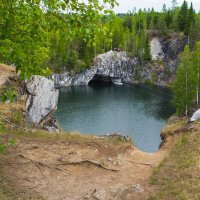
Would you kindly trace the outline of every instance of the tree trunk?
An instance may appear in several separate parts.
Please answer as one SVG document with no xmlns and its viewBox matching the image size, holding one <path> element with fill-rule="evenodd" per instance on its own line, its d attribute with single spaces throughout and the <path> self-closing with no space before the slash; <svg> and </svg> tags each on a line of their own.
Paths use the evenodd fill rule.
<svg viewBox="0 0 200 200">
<path fill-rule="evenodd" d="M 185 109 L 185 113 L 187 117 L 188 113 L 188 101 L 187 103 L 188 97 L 188 77 L 187 66 L 186 64 L 185 71 L 185 76 L 186 80 L 185 78 L 186 82 L 185 93 L 185 104 L 186 102 Z"/>
<path fill-rule="evenodd" d="M 198 68 L 197 81 L 197 92 L 196 90 L 197 94 L 197 98 L 196 100 L 197 102 L 197 106 L 199 102 L 199 68 Z"/>
</svg>

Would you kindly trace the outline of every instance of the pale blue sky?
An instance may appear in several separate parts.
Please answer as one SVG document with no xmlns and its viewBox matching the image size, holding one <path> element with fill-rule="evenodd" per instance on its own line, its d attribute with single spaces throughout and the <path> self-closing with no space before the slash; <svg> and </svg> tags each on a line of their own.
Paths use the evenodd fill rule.
<svg viewBox="0 0 200 200">
<path fill-rule="evenodd" d="M 114 11 L 117 13 L 122 13 L 126 12 L 131 11 L 136 7 L 138 11 L 139 8 L 150 8 L 154 7 L 155 10 L 161 10 L 164 3 L 168 6 L 166 7 L 171 7 L 171 0 L 117 0 L 120 5 L 119 6 L 119 7 L 114 8 Z M 192 0 L 193 4 L 194 7 L 196 11 L 200 11 L 200 0 Z M 183 1 L 184 0 L 177 0 L 178 4 L 181 5 Z M 187 0 L 190 5 L 191 0 Z"/>
</svg>

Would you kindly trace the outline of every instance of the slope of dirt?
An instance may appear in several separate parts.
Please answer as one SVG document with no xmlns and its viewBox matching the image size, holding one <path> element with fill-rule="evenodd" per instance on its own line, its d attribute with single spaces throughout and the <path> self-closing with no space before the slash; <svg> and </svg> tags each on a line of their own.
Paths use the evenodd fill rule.
<svg viewBox="0 0 200 200">
<path fill-rule="evenodd" d="M 15 196 L 19 196 L 23 199 L 38 199 L 59 200 L 63 199 L 67 200 L 94 199 L 117 199 L 121 200 L 126 199 L 147 199 L 149 193 L 148 184 L 148 180 L 151 176 L 153 167 L 158 165 L 165 155 L 165 151 L 160 151 L 154 154 L 146 153 L 140 151 L 128 144 L 115 145 L 111 145 L 95 142 L 86 142 L 52 141 L 48 141 L 44 139 L 32 139 L 18 139 L 17 146 L 8 152 L 6 155 L 0 155 L 1 175 L 12 191 L 15 191 Z"/>
</svg>

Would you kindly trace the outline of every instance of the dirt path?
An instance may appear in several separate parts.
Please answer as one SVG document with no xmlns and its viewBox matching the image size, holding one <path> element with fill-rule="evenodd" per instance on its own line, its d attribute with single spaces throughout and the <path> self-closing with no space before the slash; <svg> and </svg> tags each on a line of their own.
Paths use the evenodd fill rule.
<svg viewBox="0 0 200 200">
<path fill-rule="evenodd" d="M 14 75 L 15 75 L 15 69 L 12 67 L 7 65 L 1 64 L 0 65 L 0 85 L 1 85 L 7 80 L 9 76 Z"/>
<path fill-rule="evenodd" d="M 25 140 L 23 141 L 18 141 L 17 147 L 5 156 L 1 158 L 3 165 L 1 166 L 5 179 L 9 181 L 10 186 L 28 199 L 29 196 L 32 199 L 65 200 L 96 199 L 108 200 L 115 199 L 123 200 L 124 199 L 132 199 L 143 200 L 147 198 L 149 189 L 148 184 L 148 180 L 152 173 L 153 167 L 158 165 L 158 163 L 165 157 L 165 151 L 160 151 L 154 154 L 144 153 L 130 146 L 130 145 L 122 148 L 111 146 L 113 147 L 103 146 L 97 143 L 88 143 L 82 142 L 78 143 L 56 142 L 49 142 L 34 140 Z"/>
</svg>

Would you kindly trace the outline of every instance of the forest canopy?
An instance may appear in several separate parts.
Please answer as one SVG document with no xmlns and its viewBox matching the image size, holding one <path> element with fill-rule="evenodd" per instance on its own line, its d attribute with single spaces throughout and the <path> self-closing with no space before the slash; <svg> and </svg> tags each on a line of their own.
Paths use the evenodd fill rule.
<svg viewBox="0 0 200 200">
<path fill-rule="evenodd" d="M 133 57 L 137 57 L 145 62 L 149 62 L 151 59 L 149 41 L 150 40 L 148 32 L 153 29 L 163 35 L 167 35 L 173 32 L 183 32 L 188 38 L 189 44 L 192 48 L 200 38 L 200 14 L 194 12 L 192 2 L 189 6 L 185 0 L 180 8 L 177 5 L 176 0 L 173 0 L 170 8 L 167 8 L 164 4 L 161 12 L 157 12 L 153 8 L 130 12 L 125 14 L 113 14 L 110 10 L 117 4 L 115 0 L 104 0 L 102 5 L 98 0 L 89 0 L 87 4 L 81 1 L 74 0 L 1 0 L 0 5 L 0 62 L 15 65 L 17 70 L 21 72 L 21 78 L 24 79 L 28 78 L 33 74 L 47 75 L 52 71 L 58 73 L 66 70 L 68 71 L 79 72 L 90 66 L 92 60 L 97 54 L 106 52 L 114 48 L 120 48 L 128 52 Z"/>
<path fill-rule="evenodd" d="M 100 5 L 98 0 L 89 0 L 87 4 L 81 1 L 75 0 L 0 0 L 0 61 L 4 63 L 15 64 L 17 71 L 21 70 L 21 78 L 24 79 L 29 78 L 31 74 L 42 74 L 44 75 L 49 73 L 50 68 L 56 68 L 63 67 L 65 62 L 70 64 L 72 58 L 77 59 L 77 52 L 74 50 L 70 50 L 74 40 L 82 39 L 81 41 L 87 46 L 91 46 L 91 43 L 95 41 L 98 34 L 104 30 L 98 22 L 100 13 L 108 13 L 111 11 L 104 8 L 105 4 L 110 5 L 110 9 L 116 4 L 116 0 L 104 0 L 102 5 Z M 73 63 L 72 67 L 78 65 L 83 63 Z M 74 55 L 71 57 L 70 54 Z"/>
</svg>

